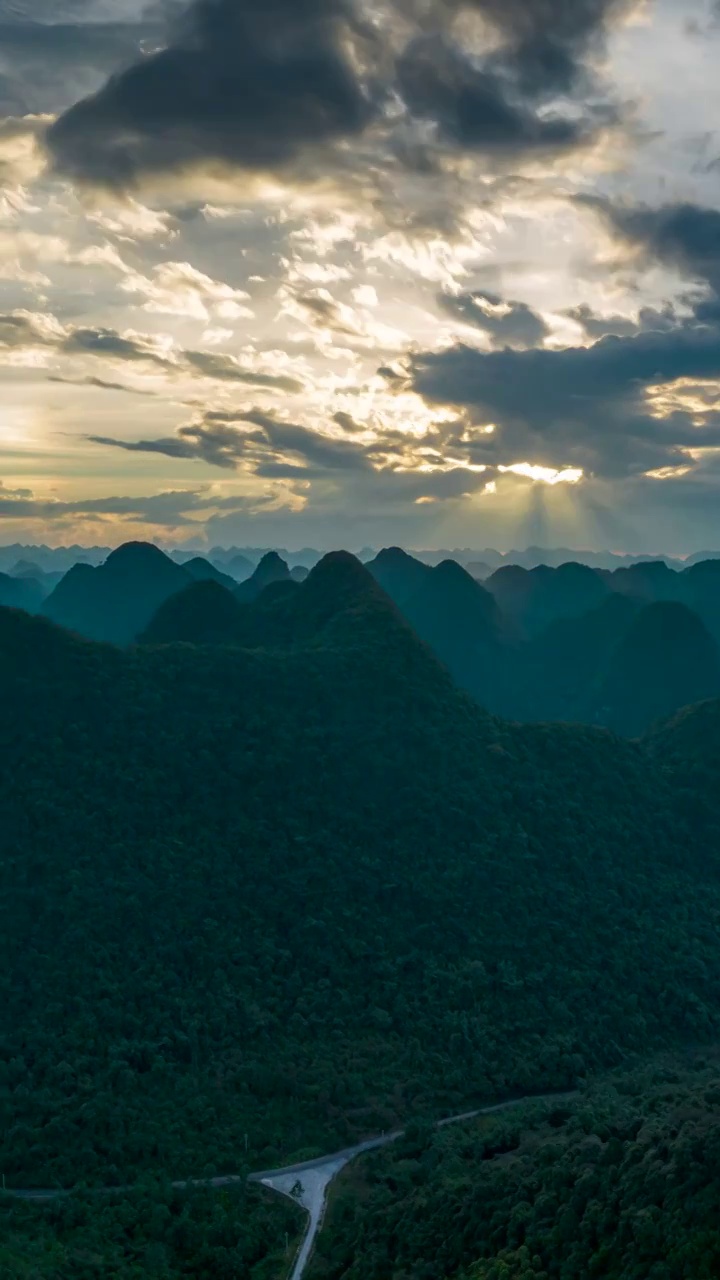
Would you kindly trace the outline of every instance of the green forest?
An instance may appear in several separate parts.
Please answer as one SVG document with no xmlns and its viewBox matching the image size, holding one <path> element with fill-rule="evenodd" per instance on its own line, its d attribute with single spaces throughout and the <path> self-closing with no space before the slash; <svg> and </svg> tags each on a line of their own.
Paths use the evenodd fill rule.
<svg viewBox="0 0 720 1280">
<path fill-rule="evenodd" d="M 439 1276 L 462 1280 L 715 1280 L 720 1271 L 720 1060 L 715 1053 L 688 1061 L 659 1060 L 651 1065 L 589 1082 L 574 1098 L 525 1105 L 521 1110 L 440 1130 L 420 1124 L 410 1127 L 402 1140 L 381 1153 L 363 1157 L 342 1174 L 332 1194 L 326 1223 L 309 1272 L 309 1280 L 427 1280 Z"/>
<path fill-rule="evenodd" d="M 243 1188 L 171 1192 L 163 1182 L 148 1175 L 133 1192 L 99 1197 L 79 1190 L 72 1197 L 39 1205 L 0 1198 L 0 1280 L 178 1280 L 182 1276 L 201 1280 L 234 1280 L 246 1276 L 259 1280 L 276 1280 L 287 1271 L 304 1225 L 302 1213 L 289 1201 L 259 1189 Z"/>
<path fill-rule="evenodd" d="M 642 742 L 623 741 L 606 730 L 570 725 L 519 726 L 493 718 L 460 691 L 364 568 L 348 556 L 323 561 L 300 587 L 246 607 L 247 645 L 146 643 L 122 649 L 83 640 L 38 617 L 0 609 L 0 926 L 5 962 L 0 971 L 2 1171 L 8 1188 L 78 1188 L 78 1196 L 41 1206 L 2 1199 L 5 1275 L 34 1277 L 281 1276 L 299 1215 L 256 1191 L 171 1193 L 171 1180 L 237 1174 L 322 1154 L 403 1123 L 423 1124 L 473 1105 L 531 1092 L 572 1089 L 629 1059 L 717 1040 L 720 1012 L 718 813 L 712 766 L 698 774 L 691 761 L 720 713 L 715 705 L 686 714 Z M 484 1265 L 481 1241 L 455 1268 Z M 133 1193 L 95 1194 L 128 1184 Z"/>
</svg>

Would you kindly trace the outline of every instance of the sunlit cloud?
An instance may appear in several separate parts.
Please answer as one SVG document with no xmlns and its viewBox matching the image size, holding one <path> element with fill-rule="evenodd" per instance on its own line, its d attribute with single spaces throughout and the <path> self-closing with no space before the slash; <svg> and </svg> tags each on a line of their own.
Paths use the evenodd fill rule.
<svg viewBox="0 0 720 1280">
<path fill-rule="evenodd" d="M 565 468 L 560 470 L 524 462 L 507 465 L 499 465 L 498 470 L 502 473 L 511 473 L 517 475 L 552 486 L 558 484 L 577 484 L 583 479 L 583 470 L 574 468 Z"/>
<path fill-rule="evenodd" d="M 687 30 L 705 3 L 482 3 L 486 21 L 437 1 L 381 0 L 362 29 L 328 20 L 332 6 L 283 5 L 276 16 L 282 75 L 268 57 L 262 26 L 250 15 L 240 40 L 231 0 L 216 3 L 219 39 L 197 31 L 190 42 L 198 85 L 217 109 L 197 115 L 191 75 L 180 92 L 168 92 L 176 64 L 164 54 L 159 7 L 134 6 L 123 31 L 98 30 L 96 0 L 87 0 L 75 40 L 62 49 L 44 26 L 31 52 L 4 50 L 6 118 L 0 121 L 0 362 L 6 430 L 12 449 L 45 451 L 44 477 L 60 471 L 78 500 L 109 492 L 117 471 L 146 495 L 236 485 L 252 503 L 236 513 L 196 506 L 180 513 L 200 536 L 234 537 L 250 519 L 332 538 L 340 519 L 364 538 L 446 537 L 459 546 L 566 524 L 587 540 L 621 534 L 658 545 L 664 528 L 661 506 L 692 512 L 691 491 L 720 495 L 720 477 L 708 452 L 720 446 L 720 227 L 711 123 L 720 104 L 714 66 L 720 47 L 720 26 L 704 23 L 702 41 Z M 128 528 L 125 512 L 36 508 L 31 520 L 88 534 L 102 521 L 113 539 Z M 301 95 L 291 72 L 309 30 L 317 71 Z M 213 73 L 230 49 L 235 68 L 253 67 L 229 97 Z M 707 497 L 701 511 L 706 541 L 714 531 Z M 38 503 L 53 496 L 32 476 Z M 138 77 L 145 87 L 142 111 L 134 98 Z M 544 59 L 549 29 L 557 59 Z M 137 516 L 132 531 L 156 527 Z"/>
</svg>

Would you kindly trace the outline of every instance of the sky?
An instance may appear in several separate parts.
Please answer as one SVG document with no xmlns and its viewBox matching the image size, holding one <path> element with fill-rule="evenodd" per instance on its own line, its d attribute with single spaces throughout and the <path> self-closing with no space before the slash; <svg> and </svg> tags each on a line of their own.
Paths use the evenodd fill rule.
<svg viewBox="0 0 720 1280">
<path fill-rule="evenodd" d="M 538 545 L 684 554 L 720 547 L 720 10 L 715 0 L 156 0 L 0 0 L 0 542 L 119 544 L 137 537 L 172 545 L 499 547 Z"/>
</svg>

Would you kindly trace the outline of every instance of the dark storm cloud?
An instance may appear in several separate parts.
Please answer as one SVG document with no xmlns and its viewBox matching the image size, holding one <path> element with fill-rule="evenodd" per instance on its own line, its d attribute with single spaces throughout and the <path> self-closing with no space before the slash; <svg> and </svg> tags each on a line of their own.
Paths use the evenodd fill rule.
<svg viewBox="0 0 720 1280">
<path fill-rule="evenodd" d="M 720 415 L 709 410 L 699 423 L 697 416 L 679 407 L 662 418 L 652 415 L 645 393 L 648 388 L 667 386 L 681 379 L 696 381 L 720 379 L 720 341 L 716 329 L 689 324 L 664 333 L 653 331 L 630 338 L 608 337 L 590 347 L 549 350 L 482 352 L 459 345 L 445 352 L 418 354 L 410 359 L 409 384 L 428 401 L 452 405 L 466 411 L 474 422 L 497 424 L 495 433 L 478 439 L 472 451 L 477 461 L 506 461 L 508 455 L 555 467 L 574 466 L 596 475 L 623 476 L 690 462 L 689 449 L 720 444 Z"/>
<path fill-rule="evenodd" d="M 601 197 L 579 197 L 577 203 L 594 210 L 619 240 L 636 249 L 650 262 L 659 261 L 674 267 L 682 274 L 708 284 L 716 293 L 720 292 L 720 211 L 686 202 L 668 204 L 658 208 L 617 204 Z"/>
<path fill-rule="evenodd" d="M 548 335 L 549 329 L 543 318 L 525 303 L 503 299 L 497 295 L 481 291 L 474 291 L 457 294 L 440 293 L 437 299 L 440 306 L 447 314 L 469 326 L 483 331 L 491 338 L 494 346 L 500 348 L 507 346 L 522 349 L 540 346 Z"/>
<path fill-rule="evenodd" d="M 499 72 L 478 66 L 459 47 L 427 38 L 411 45 L 398 63 L 399 85 L 403 97 L 413 116 L 436 123 L 443 139 L 465 149 L 512 156 L 525 152 L 561 150 L 575 146 L 587 137 L 589 129 L 585 120 L 542 116 L 511 87 Z"/>
<path fill-rule="evenodd" d="M 627 0 L 472 0 L 473 6 L 492 22 L 502 34 L 506 43 L 499 56 L 515 69 L 521 86 L 528 96 L 569 92 L 586 73 L 585 60 L 589 52 L 601 45 L 609 23 L 632 7 Z"/>
<path fill-rule="evenodd" d="M 445 140 L 463 148 L 511 158 L 525 152 L 560 151 L 581 146 L 616 118 L 613 109 L 599 97 L 586 61 L 588 54 L 601 46 L 610 21 L 628 9 L 627 0 L 470 0 L 470 5 L 497 29 L 502 45 L 483 58 L 472 57 L 449 38 L 441 23 L 408 45 L 398 63 L 399 88 L 413 115 L 436 122 Z M 447 18 L 463 6 L 453 0 L 439 0 L 438 12 Z M 571 110 L 557 105 L 557 100 L 574 99 Z M 591 107 L 585 99 L 594 99 Z"/>
<path fill-rule="evenodd" d="M 128 188 L 150 175 L 175 172 L 210 162 L 253 171 L 277 170 L 298 161 L 311 148 L 360 136 L 374 120 L 392 128 L 381 104 L 400 95 L 414 120 L 433 123 L 446 144 L 511 159 L 525 152 L 562 150 L 582 144 L 612 117 L 587 70 L 587 54 L 600 44 L 609 22 L 628 5 L 620 0 L 468 0 L 498 32 L 501 44 L 481 59 L 473 58 L 451 38 L 452 22 L 462 4 L 458 0 L 388 1 L 376 11 L 380 24 L 363 23 L 355 0 L 193 0 L 166 47 L 114 75 L 103 87 L 68 110 L 49 131 L 48 144 L 57 169 L 79 180 Z M 402 51 L 395 47 L 397 9 L 414 19 L 415 33 Z M 405 138 L 405 158 L 418 152 Z"/>
<path fill-rule="evenodd" d="M 648 307 L 641 309 L 636 320 L 630 317 L 616 315 L 604 316 L 597 314 L 586 304 L 565 311 L 567 316 L 581 326 L 587 336 L 595 341 L 607 336 L 626 337 L 633 337 L 648 331 L 665 331 L 676 328 L 682 323 L 676 312 L 669 306 L 659 309 Z"/>
<path fill-rule="evenodd" d="M 372 111 L 343 44 L 348 18 L 342 0 L 194 0 L 170 45 L 112 78 L 99 92 L 72 107 L 49 131 L 48 142 L 57 166 L 71 177 L 128 187 L 145 173 L 175 171 L 198 162 L 214 161 L 257 170 L 279 167 L 295 159 L 306 146 L 362 132 Z"/>
</svg>

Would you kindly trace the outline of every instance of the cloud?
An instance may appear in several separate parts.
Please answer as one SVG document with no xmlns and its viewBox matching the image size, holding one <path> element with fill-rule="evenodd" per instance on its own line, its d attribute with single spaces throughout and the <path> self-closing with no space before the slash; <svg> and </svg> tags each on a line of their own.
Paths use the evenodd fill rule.
<svg viewBox="0 0 720 1280">
<path fill-rule="evenodd" d="M 34 181 L 42 173 L 46 163 L 44 152 L 41 143 L 49 122 L 49 118 L 38 114 L 19 117 L 10 115 L 0 121 L 0 188 L 7 187 L 11 188 Z"/>
<path fill-rule="evenodd" d="M 135 387 L 90 375 L 79 378 L 66 377 L 56 374 L 48 375 L 47 382 L 66 385 L 81 386 L 126 393 L 136 395 L 154 397 L 155 393 L 146 389 Z"/>
<path fill-rule="evenodd" d="M 328 470 L 370 470 L 365 449 L 354 442 L 336 438 L 300 425 L 280 420 L 258 410 L 244 415 L 244 420 L 259 427 L 273 449 L 297 454 L 309 463 Z"/>
<path fill-rule="evenodd" d="M 112 210 L 94 210 L 87 213 L 88 221 L 98 227 L 104 232 L 123 241 L 147 241 L 155 239 L 172 239 L 178 234 L 170 213 L 149 208 L 128 197 L 124 202 L 116 205 Z"/>
<path fill-rule="evenodd" d="M 321 329 L 326 329 L 343 336 L 357 339 L 361 331 L 356 315 L 352 308 L 338 302 L 325 287 L 301 292 L 289 293 L 284 304 L 286 314 L 296 316 Z"/>
<path fill-rule="evenodd" d="M 363 131 L 371 115 L 371 108 L 345 46 L 350 25 L 349 6 L 332 0 L 194 0 L 167 47 L 141 60 L 109 80 L 101 90 L 70 108 L 49 131 L 48 142 L 57 169 L 77 179 L 117 187 L 133 187 L 146 173 L 176 173 L 196 164 L 219 163 L 256 172 L 286 166 L 305 149 Z"/>
<path fill-rule="evenodd" d="M 491 159 L 513 161 L 524 155 L 563 152 L 590 144 L 600 130 L 617 121 L 617 113 L 605 99 L 587 59 L 601 48 L 610 25 L 632 6 L 623 0 L 472 0 L 438 0 L 433 9 L 434 23 L 425 22 L 422 34 L 409 42 L 398 61 L 398 87 L 413 116 L 435 124 L 443 141 L 466 150 L 479 151 Z M 486 53 L 458 43 L 451 21 L 464 9 L 475 9 L 495 30 L 498 43 Z"/>
<path fill-rule="evenodd" d="M 204 377 L 218 381 L 234 382 L 265 389 L 297 393 L 302 391 L 304 384 L 299 380 L 288 375 L 267 373 L 242 367 L 234 357 L 219 353 L 204 351 L 188 351 L 183 352 L 186 367 Z"/>
<path fill-rule="evenodd" d="M 73 521 L 84 518 L 103 520 L 111 519 L 170 528 L 192 524 L 190 517 L 193 513 L 219 507 L 207 490 L 189 490 L 170 491 L 143 497 L 120 497 L 86 498 L 69 501 L 54 499 L 39 499 L 29 490 L 9 491 L 0 486 L 0 520 L 27 520 L 48 523 Z"/>
<path fill-rule="evenodd" d="M 148 336 L 128 334 L 122 335 L 113 329 L 103 328 L 79 327 L 70 331 L 62 342 L 61 349 L 65 354 L 104 357 L 119 361 L 149 363 L 168 369 L 171 364 L 163 347 Z"/>
<path fill-rule="evenodd" d="M 594 341 L 607 336 L 634 337 L 646 331 L 666 331 L 678 327 L 682 322 L 675 310 L 669 305 L 660 309 L 649 307 L 641 308 L 636 318 L 630 316 L 597 314 L 585 303 L 563 313 L 582 328 L 585 334 Z"/>
<path fill-rule="evenodd" d="M 545 96 L 549 93 L 568 93 L 587 74 L 586 57 L 600 46 L 611 23 L 623 16 L 633 7 L 629 0 L 471 0 L 472 5 L 496 26 L 505 41 L 498 57 L 516 72 L 521 87 L 528 96 Z"/>
<path fill-rule="evenodd" d="M 480 291 L 456 293 L 442 292 L 437 295 L 438 304 L 451 317 L 470 327 L 479 329 L 489 336 L 494 347 L 532 348 L 541 345 L 549 334 L 548 326 L 542 317 L 525 303 L 504 299 L 494 294 Z"/>
<path fill-rule="evenodd" d="M 375 131 L 375 143 L 394 135 L 396 159 L 414 166 L 427 154 L 425 124 L 434 128 L 436 142 L 506 160 L 583 146 L 614 118 L 588 65 L 613 21 L 629 9 L 631 0 L 417 0 L 385 0 L 370 13 L 353 0 L 193 0 L 162 49 L 134 62 L 66 111 L 49 130 L 47 141 L 56 170 L 81 182 L 130 191 L 149 178 L 181 174 L 195 168 L 259 173 L 296 171 L 317 161 L 316 174 L 326 177 L 329 164 L 350 172 L 341 144 Z M 475 10 L 493 35 L 478 46 L 458 44 L 456 19 L 462 10 Z M 353 171 L 359 160 L 357 148 L 352 157 Z"/>
<path fill-rule="evenodd" d="M 369 470 L 370 466 L 364 447 L 273 416 L 256 409 L 245 413 L 208 411 L 191 424 L 181 427 L 174 436 L 149 440 L 129 441 L 95 435 L 88 437 L 91 442 L 132 452 L 161 454 L 177 459 L 196 459 L 217 467 L 234 470 L 242 462 L 251 470 L 263 475 L 302 475 L 306 477 L 318 472 Z M 288 462 L 288 456 L 302 463 Z"/>
<path fill-rule="evenodd" d="M 11 501 L 32 498 L 33 496 L 32 490 L 23 488 L 17 489 L 9 489 L 0 479 L 0 502 Z"/>
<path fill-rule="evenodd" d="M 585 119 L 556 114 L 540 115 L 529 102 L 510 89 L 504 76 L 489 66 L 480 66 L 459 47 L 446 42 L 439 45 L 435 38 L 422 38 L 407 48 L 398 65 L 400 91 L 412 114 L 421 120 L 435 122 L 442 140 L 464 149 L 504 158 L 516 158 L 525 153 L 546 153 L 570 149 L 588 141 L 594 130 Z"/>
<path fill-rule="evenodd" d="M 65 330 L 57 319 L 49 314 L 19 310 L 11 313 L 0 314 L 0 347 L 7 350 L 22 349 L 32 349 L 58 345 L 64 338 Z"/>
<path fill-rule="evenodd" d="M 672 268 L 694 288 L 688 290 L 681 301 L 692 313 L 692 317 L 673 316 L 672 308 L 666 307 L 660 312 L 649 309 L 641 314 L 641 324 L 654 324 L 658 327 L 672 327 L 673 317 L 677 325 L 693 322 L 716 327 L 720 338 L 720 211 L 688 202 L 675 202 L 656 207 L 614 202 L 607 198 L 596 196 L 578 196 L 575 203 L 591 210 L 598 215 L 617 241 L 634 254 L 641 265 L 651 269 L 659 264 Z"/>
<path fill-rule="evenodd" d="M 0 315 L 0 350 L 19 353 L 52 350 L 63 356 L 106 360 L 112 365 L 128 363 L 150 372 L 159 370 L 174 378 L 204 379 L 253 387 L 269 391 L 297 393 L 304 389 L 303 382 L 286 374 L 273 374 L 241 362 L 233 356 L 215 352 L 177 348 L 163 338 L 129 331 L 122 333 L 110 328 L 85 326 L 65 327 L 51 314 L 19 310 Z M 107 386 L 117 390 L 117 385 L 110 380 L 95 377 L 84 381 L 99 387 Z"/>
<path fill-rule="evenodd" d="M 706 283 L 715 292 L 720 293 L 720 211 L 686 202 L 673 203 L 657 207 L 617 204 L 603 197 L 583 196 L 577 198 L 577 204 L 590 208 L 600 216 L 618 240 L 637 251 L 647 263 L 661 262 L 677 269 L 681 275 Z"/>
<path fill-rule="evenodd" d="M 5 13 L 0 9 L 0 110 L 7 114 L 24 114 L 57 110 L 69 106 L 82 93 L 95 89 L 106 75 L 137 58 L 142 40 L 157 40 L 162 35 L 162 26 L 156 21 L 72 21 L 69 15 L 55 14 L 50 21 L 36 20 L 11 12 Z"/>
<path fill-rule="evenodd" d="M 720 415 L 714 408 L 715 395 L 693 394 L 693 385 L 720 381 L 720 343 L 716 329 L 689 324 L 666 332 L 650 331 L 626 338 L 608 337 L 592 346 L 550 350 L 483 352 L 460 345 L 445 351 L 415 354 L 409 358 L 407 383 L 397 378 L 398 388 L 409 386 L 429 402 L 452 406 L 467 413 L 474 424 L 494 423 L 496 430 L 477 439 L 471 451 L 477 460 L 507 463 L 512 455 L 561 470 L 567 466 L 605 477 L 621 477 L 694 462 L 693 450 L 720 446 Z"/>
<path fill-rule="evenodd" d="M 247 293 L 206 275 L 187 262 L 164 262 L 154 266 L 150 276 L 121 267 L 125 274 L 120 287 L 125 293 L 144 295 L 143 309 L 148 312 L 189 318 L 207 322 L 214 318 L 227 321 L 253 317 L 253 313 L 245 304 L 250 300 Z"/>
</svg>

